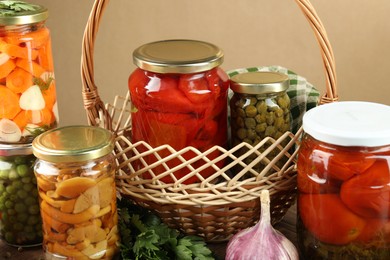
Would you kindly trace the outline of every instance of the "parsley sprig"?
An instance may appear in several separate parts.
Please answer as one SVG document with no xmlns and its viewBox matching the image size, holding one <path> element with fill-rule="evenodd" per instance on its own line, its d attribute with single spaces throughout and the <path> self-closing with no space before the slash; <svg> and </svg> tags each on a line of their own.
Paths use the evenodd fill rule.
<svg viewBox="0 0 390 260">
<path fill-rule="evenodd" d="M 10 15 L 14 15 L 19 12 L 29 11 L 33 11 L 38 9 L 41 8 L 37 5 L 36 5 L 22 1 L 16 1 L 8 0 L 10 1 L 3 0 L 5 1 L 0 1 L 0 15 L 5 16 Z"/>
<path fill-rule="evenodd" d="M 118 203 L 119 213 L 119 228 L 121 235 L 121 256 L 123 260 L 128 260 L 132 259 L 141 260 L 169 260 L 173 259 L 188 260 L 210 260 L 214 259 L 210 250 L 202 238 L 195 236 L 185 236 L 175 229 L 170 228 L 161 221 L 159 217 L 150 211 L 141 207 L 135 205 L 122 198 Z"/>
</svg>

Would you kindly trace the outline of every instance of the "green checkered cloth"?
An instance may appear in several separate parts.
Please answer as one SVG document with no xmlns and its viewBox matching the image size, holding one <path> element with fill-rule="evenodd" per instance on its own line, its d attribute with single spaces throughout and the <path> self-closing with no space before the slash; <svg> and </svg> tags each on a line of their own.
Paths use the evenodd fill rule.
<svg viewBox="0 0 390 260">
<path fill-rule="evenodd" d="M 302 119 L 305 112 L 319 104 L 320 94 L 318 90 L 304 78 L 289 70 L 280 66 L 271 66 L 263 67 L 258 67 L 244 68 L 227 71 L 227 74 L 231 77 L 237 74 L 248 72 L 266 71 L 277 72 L 282 73 L 288 75 L 290 85 L 287 93 L 290 98 L 292 119 L 292 132 L 295 134 L 302 125 Z M 229 99 L 233 95 L 233 91 L 229 90 Z"/>
</svg>

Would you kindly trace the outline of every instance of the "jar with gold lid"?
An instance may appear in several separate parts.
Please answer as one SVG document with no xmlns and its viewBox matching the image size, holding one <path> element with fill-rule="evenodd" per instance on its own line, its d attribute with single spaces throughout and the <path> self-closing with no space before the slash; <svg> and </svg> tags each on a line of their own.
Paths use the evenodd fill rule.
<svg viewBox="0 0 390 260">
<path fill-rule="evenodd" d="M 37 159 L 34 169 L 36 175 L 40 200 L 40 209 L 43 225 L 43 247 L 47 259 L 112 259 L 118 250 L 119 235 L 117 224 L 118 220 L 116 202 L 115 175 L 116 169 L 113 151 L 114 144 L 113 135 L 108 131 L 102 128 L 89 126 L 68 126 L 47 131 L 33 140 L 33 152 Z"/>
<path fill-rule="evenodd" d="M 221 49 L 214 45 L 206 42 L 193 40 L 183 40 L 179 39 L 154 42 L 142 45 L 133 52 L 133 61 L 138 68 L 131 73 L 128 83 L 132 105 L 132 142 L 144 141 L 152 147 L 156 147 L 167 144 L 177 151 L 189 146 L 197 148 L 201 153 L 216 145 L 227 147 L 227 94 L 229 82 L 227 74 L 219 67 L 223 61 L 223 53 Z M 184 178 L 189 172 L 187 168 L 182 168 L 174 172 L 176 179 Z M 159 160 L 156 156 L 152 155 L 144 158 L 149 165 Z M 205 178 L 214 172 L 210 167 L 199 172 Z M 167 170 L 162 166 L 158 166 L 153 169 L 155 176 Z M 166 164 L 171 168 L 177 166 L 181 160 L 171 160 Z M 185 159 L 192 159 L 196 154 L 189 152 L 182 155 Z M 184 180 L 183 183 L 192 183 L 200 180 L 195 177 Z M 163 150 L 157 153 L 163 158 L 169 155 L 169 151 Z M 169 176 L 160 179 L 167 183 L 176 181 Z M 220 154 L 216 152 L 208 155 L 208 159 L 212 160 Z M 201 167 L 203 162 L 191 164 L 195 169 Z M 140 151 L 147 151 L 146 147 L 137 146 Z"/>
<path fill-rule="evenodd" d="M 230 110 L 231 118 L 230 122 L 231 140 L 231 146 L 235 146 L 243 142 L 256 146 L 268 136 L 276 140 L 280 137 L 287 131 L 291 131 L 291 124 L 290 101 L 287 91 L 289 87 L 289 79 L 287 75 L 277 72 L 257 71 L 255 72 L 246 72 L 237 74 L 231 77 L 230 87 L 233 92 L 233 95 L 230 101 Z M 268 163 L 267 161 L 261 161 L 252 168 L 259 172 L 265 168 Z M 234 154 L 239 157 L 248 151 L 248 147 L 243 147 Z M 245 159 L 247 165 L 251 163 L 257 156 L 255 153 Z M 281 167 L 285 163 L 288 158 L 284 155 L 276 164 Z M 262 153 L 268 148 L 271 143 L 266 143 L 259 149 Z M 271 161 L 276 154 L 270 154 L 267 158 Z"/>
<path fill-rule="evenodd" d="M 24 1 L 0 1 L 0 143 L 30 143 L 35 136 L 49 129 L 56 127 L 58 122 L 58 113 L 56 95 L 54 71 L 50 31 L 45 24 L 48 17 L 48 10 L 43 6 L 25 2 Z"/>
<path fill-rule="evenodd" d="M 303 118 L 303 125 L 304 135 L 299 151 L 297 164 L 298 176 L 298 216 L 297 229 L 299 246 L 305 259 L 389 259 L 390 255 L 390 155 L 390 106 L 369 102 L 345 101 L 321 105 L 308 111 Z"/>
</svg>

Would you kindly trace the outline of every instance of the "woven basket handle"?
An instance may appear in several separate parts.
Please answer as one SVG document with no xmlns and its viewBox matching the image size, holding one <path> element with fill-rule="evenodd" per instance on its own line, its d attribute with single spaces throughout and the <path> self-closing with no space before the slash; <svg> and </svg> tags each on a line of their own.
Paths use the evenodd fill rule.
<svg viewBox="0 0 390 260">
<path fill-rule="evenodd" d="M 105 8 L 110 0 L 95 0 L 94 4 L 89 17 L 84 33 L 82 45 L 82 58 L 81 62 L 82 90 L 84 106 L 86 110 L 89 124 L 92 125 L 99 125 L 107 129 L 112 130 L 112 120 L 105 106 L 98 93 L 98 90 L 94 80 L 94 62 L 93 55 L 95 39 L 97 34 L 101 18 Z M 325 72 L 326 82 L 326 92 L 321 98 L 320 103 L 336 102 L 338 98 L 336 84 L 336 76 L 334 55 L 328 39 L 326 31 L 323 25 L 311 3 L 307 0 L 294 0 L 298 5 L 309 22 L 314 32 L 320 47 Z"/>
</svg>

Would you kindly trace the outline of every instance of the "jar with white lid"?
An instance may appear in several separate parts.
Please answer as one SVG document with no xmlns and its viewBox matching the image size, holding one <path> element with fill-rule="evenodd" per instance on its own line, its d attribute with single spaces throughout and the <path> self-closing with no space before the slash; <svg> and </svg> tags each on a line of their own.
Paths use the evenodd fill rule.
<svg viewBox="0 0 390 260">
<path fill-rule="evenodd" d="M 0 100 L 0 143 L 31 143 L 33 138 L 45 131 L 56 127 L 59 121 L 57 103 L 55 80 L 50 31 L 46 24 L 49 14 L 48 9 L 44 6 L 22 1 L 0 1 Z"/>
<path fill-rule="evenodd" d="M 369 102 L 345 101 L 322 105 L 308 111 L 303 118 L 304 135 L 299 151 L 297 164 L 298 174 L 298 219 L 297 226 L 298 242 L 303 256 L 307 259 L 389 259 L 390 253 L 390 106 Z"/>
<path fill-rule="evenodd" d="M 43 247 L 46 259 L 112 259 L 118 251 L 119 242 L 118 219 L 116 201 L 115 173 L 116 169 L 115 158 L 113 154 L 114 142 L 114 136 L 107 130 L 99 127 L 87 126 L 68 126 L 46 131 L 33 140 L 33 152 L 37 159 L 34 169 L 37 180 L 40 203 L 40 209 L 43 225 Z"/>
<path fill-rule="evenodd" d="M 221 67 L 224 56 L 222 50 L 216 45 L 203 41 L 183 39 L 173 39 L 147 43 L 137 48 L 133 53 L 133 62 L 137 67 L 129 77 L 128 85 L 132 107 L 131 112 L 132 126 L 131 139 L 133 143 L 144 141 L 153 148 L 164 145 L 169 145 L 177 151 L 190 146 L 196 148 L 202 153 L 215 146 L 227 147 L 227 94 L 229 83 L 228 77 Z M 159 180 L 170 183 L 182 178 L 182 182 L 188 184 L 201 181 L 197 176 L 185 179 L 189 171 L 188 166 L 174 171 L 174 178 L 168 175 Z M 151 165 L 171 154 L 168 150 L 164 149 L 143 158 L 147 164 Z M 152 169 L 155 176 L 164 173 L 168 168 L 160 164 Z M 211 166 L 200 171 L 200 175 L 206 178 L 215 172 Z M 174 159 L 166 162 L 167 166 L 172 169 L 181 163 L 180 159 Z M 182 154 L 187 161 L 196 156 L 195 152 L 190 151 Z M 211 161 L 220 155 L 219 150 L 206 156 Z M 199 168 L 205 163 L 200 160 L 190 165 L 195 169 Z M 149 148 L 142 145 L 137 146 L 138 152 L 146 152 Z M 152 178 L 148 171 L 144 174 L 145 178 Z M 136 169 L 144 165 L 134 165 Z M 222 167 L 223 162 L 221 161 L 217 164 Z"/>
</svg>

